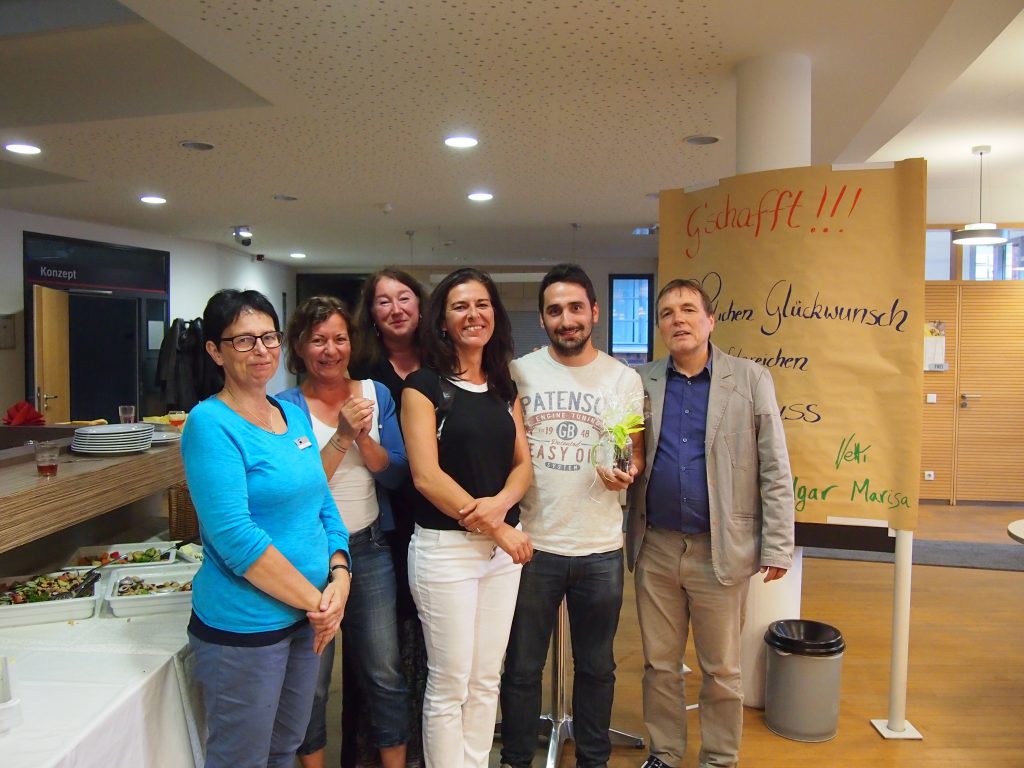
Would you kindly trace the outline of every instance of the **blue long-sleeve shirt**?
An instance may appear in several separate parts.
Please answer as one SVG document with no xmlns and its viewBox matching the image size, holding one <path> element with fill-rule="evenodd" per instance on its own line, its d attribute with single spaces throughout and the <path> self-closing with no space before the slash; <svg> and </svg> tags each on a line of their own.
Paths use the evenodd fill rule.
<svg viewBox="0 0 1024 768">
<path fill-rule="evenodd" d="M 238 633 L 261 633 L 286 628 L 305 618 L 305 612 L 277 600 L 249 583 L 243 575 L 271 544 L 319 590 L 327 584 L 330 555 L 337 551 L 348 552 L 348 534 L 331 497 L 308 419 L 299 408 L 287 402 L 279 403 L 289 429 L 279 436 L 266 431 L 243 418 L 214 396 L 193 407 L 181 443 L 187 481 L 197 514 L 204 547 L 204 561 L 193 581 L 193 612 L 205 624 L 214 629 Z"/>
<path fill-rule="evenodd" d="M 686 533 L 702 533 L 710 530 L 710 513 L 705 445 L 707 415 L 711 381 L 711 358 L 703 370 L 692 378 L 676 371 L 669 358 L 661 431 L 647 490 L 647 522 L 654 527 Z"/>
</svg>

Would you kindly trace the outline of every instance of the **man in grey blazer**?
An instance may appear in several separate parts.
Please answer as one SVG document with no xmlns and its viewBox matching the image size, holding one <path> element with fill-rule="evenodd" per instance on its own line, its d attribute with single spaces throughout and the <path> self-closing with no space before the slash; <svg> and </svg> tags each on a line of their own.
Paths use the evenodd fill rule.
<svg viewBox="0 0 1024 768">
<path fill-rule="evenodd" d="M 659 292 L 656 313 L 658 328 L 670 354 L 639 369 L 649 405 L 645 428 L 646 467 L 629 490 L 626 539 L 627 565 L 635 571 L 636 595 L 644 656 L 643 705 L 652 751 L 643 768 L 680 768 L 686 749 L 686 707 L 682 674 L 683 656 L 690 624 L 703 680 L 700 694 L 701 766 L 733 766 L 737 764 L 742 728 L 742 690 L 740 674 L 740 638 L 749 578 L 760 570 L 766 582 L 783 577 L 793 561 L 794 497 L 786 443 L 771 376 L 765 366 L 726 354 L 709 342 L 715 322 L 710 299 L 697 281 L 676 279 Z"/>
</svg>

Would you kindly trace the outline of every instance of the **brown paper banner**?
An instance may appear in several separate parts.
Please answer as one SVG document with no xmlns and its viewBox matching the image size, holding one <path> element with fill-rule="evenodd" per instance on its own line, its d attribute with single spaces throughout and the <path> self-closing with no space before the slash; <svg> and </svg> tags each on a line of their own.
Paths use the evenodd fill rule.
<svg viewBox="0 0 1024 768">
<path fill-rule="evenodd" d="M 659 286 L 678 276 L 699 279 L 714 301 L 716 321 L 712 339 L 722 350 L 766 364 L 773 374 L 793 468 L 798 520 L 812 522 L 856 518 L 887 521 L 891 527 L 911 530 L 916 526 L 921 427 L 926 161 L 914 158 L 884 169 L 835 170 L 825 165 L 736 176 L 697 192 L 662 191 L 660 207 Z M 658 356 L 666 354 L 658 338 Z"/>
</svg>

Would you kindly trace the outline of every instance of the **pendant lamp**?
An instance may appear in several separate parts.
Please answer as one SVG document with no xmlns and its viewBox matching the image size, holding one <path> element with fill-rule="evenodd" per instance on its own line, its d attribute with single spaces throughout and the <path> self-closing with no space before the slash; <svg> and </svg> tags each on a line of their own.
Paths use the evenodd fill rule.
<svg viewBox="0 0 1024 768">
<path fill-rule="evenodd" d="M 982 222 L 983 158 L 985 154 L 991 153 L 991 146 L 986 145 L 972 147 L 972 153 L 979 156 L 979 222 L 965 225 L 962 229 L 953 231 L 952 242 L 959 245 L 970 246 L 1005 244 L 1008 240 L 1005 230 L 1000 229 L 993 223 Z"/>
</svg>

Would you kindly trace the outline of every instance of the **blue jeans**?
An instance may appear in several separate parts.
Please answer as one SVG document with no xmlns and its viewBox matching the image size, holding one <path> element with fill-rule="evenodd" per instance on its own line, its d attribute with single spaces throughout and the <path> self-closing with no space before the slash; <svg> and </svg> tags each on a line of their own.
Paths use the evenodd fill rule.
<svg viewBox="0 0 1024 768">
<path fill-rule="evenodd" d="M 369 527 L 351 535 L 348 545 L 353 566 L 353 579 L 341 629 L 346 650 L 354 661 L 356 683 L 368 709 L 371 734 L 377 749 L 405 744 L 409 736 L 409 696 L 400 663 L 396 614 L 396 586 L 394 568 L 390 549 L 376 522 Z M 326 707 L 333 666 L 335 646 L 333 641 L 323 652 L 309 724 L 304 741 L 297 751 L 302 755 L 323 749 L 327 742 Z"/>
<path fill-rule="evenodd" d="M 247 647 L 221 645 L 204 641 L 190 634 L 189 641 L 195 656 L 195 679 L 201 687 L 208 732 L 205 764 L 207 768 L 292 768 L 295 752 L 307 725 L 319 662 L 313 651 L 312 631 L 308 624 L 284 639 L 269 646 Z"/>
<path fill-rule="evenodd" d="M 542 695 L 542 677 L 552 633 L 563 596 L 567 603 L 574 667 L 573 714 L 577 767 L 592 768 L 607 765 L 611 750 L 609 731 L 615 680 L 613 644 L 622 603 L 623 581 L 623 553 L 620 549 L 611 552 L 571 557 L 535 551 L 533 559 L 523 567 L 516 609 L 501 682 L 502 746 L 501 761 L 517 768 L 530 768 L 537 747 Z"/>
</svg>

